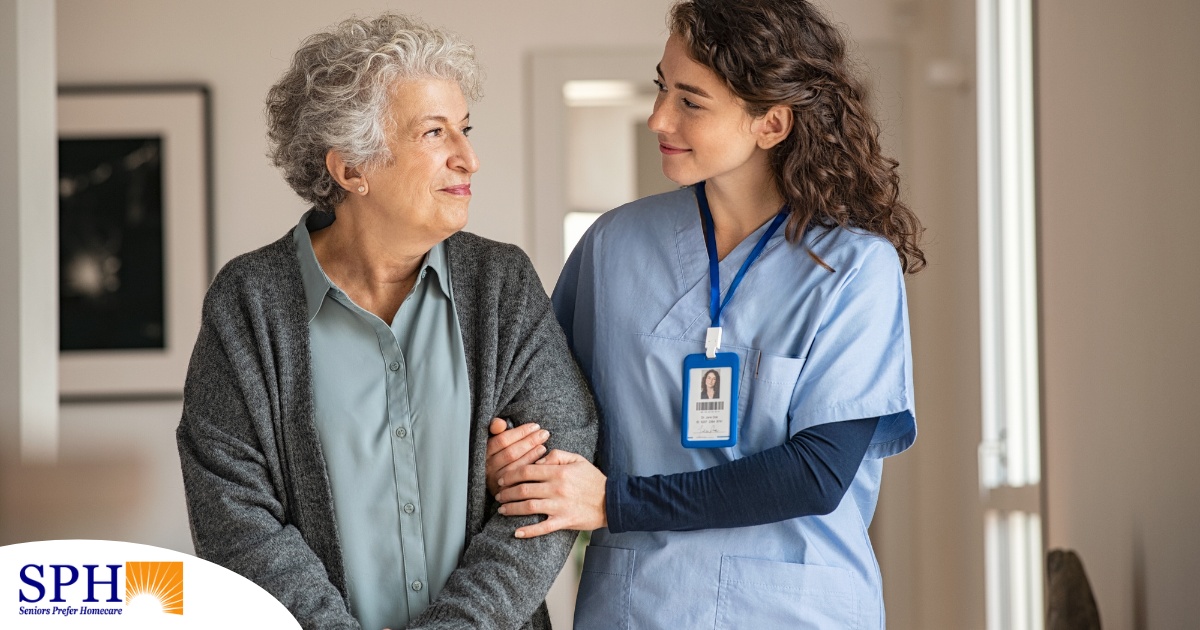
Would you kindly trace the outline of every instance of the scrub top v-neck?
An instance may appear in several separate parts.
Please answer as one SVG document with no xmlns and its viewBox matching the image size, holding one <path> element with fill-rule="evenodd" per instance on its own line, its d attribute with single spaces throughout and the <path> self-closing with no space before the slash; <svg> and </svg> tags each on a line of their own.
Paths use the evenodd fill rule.
<svg viewBox="0 0 1200 630">
<path fill-rule="evenodd" d="M 607 472 L 643 476 L 702 470 L 779 445 L 804 428 L 830 422 L 880 417 L 865 459 L 843 501 L 833 513 L 750 527 L 679 532 L 595 532 L 586 559 L 576 612 L 577 629 L 607 627 L 666 628 L 693 627 L 884 627 L 880 578 L 866 530 L 875 509 L 882 458 L 905 450 L 915 439 L 910 348 L 902 272 L 894 248 L 881 237 L 839 228 L 811 228 L 798 243 L 789 243 L 781 230 L 769 238 L 722 317 L 722 351 L 737 353 L 741 365 L 737 444 L 729 448 L 689 449 L 680 446 L 681 361 L 687 354 L 702 353 L 710 316 L 709 261 L 694 189 L 687 188 L 637 201 L 603 215 L 578 244 L 563 271 L 554 295 L 555 310 L 596 396 L 605 422 L 602 461 Z M 767 228 L 766 224 L 734 248 L 719 264 L 722 295 Z M 815 263 L 808 250 L 820 257 L 833 271 Z"/>
</svg>

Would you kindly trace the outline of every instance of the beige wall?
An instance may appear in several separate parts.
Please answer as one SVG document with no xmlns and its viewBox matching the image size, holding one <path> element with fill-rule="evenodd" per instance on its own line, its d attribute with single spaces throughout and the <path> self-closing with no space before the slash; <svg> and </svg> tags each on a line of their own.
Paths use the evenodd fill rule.
<svg viewBox="0 0 1200 630">
<path fill-rule="evenodd" d="M 304 206 L 267 162 L 262 100 L 303 37 L 350 15 L 370 15 L 386 9 L 411 13 L 456 31 L 475 44 L 487 74 L 484 100 L 472 108 L 473 141 L 483 166 L 473 180 L 475 195 L 468 229 L 499 240 L 522 243 L 526 235 L 526 178 L 524 156 L 527 121 L 524 114 L 526 54 L 541 49 L 659 46 L 664 37 L 666 0 L 619 0 L 600 2 L 570 2 L 550 0 L 443 2 L 428 0 L 401 2 L 256 1 L 160 2 L 156 0 L 125 0 L 118 2 L 59 0 L 59 82 L 201 81 L 211 84 L 215 116 L 216 248 L 218 263 L 276 238 L 294 223 Z"/>
<path fill-rule="evenodd" d="M 528 188 L 537 176 L 527 172 L 529 126 L 539 124 L 526 114 L 529 54 L 546 50 L 656 49 L 663 42 L 666 0 L 612 0 L 601 3 L 554 0 L 383 3 L 341 4 L 317 1 L 166 3 L 150 0 L 58 0 L 58 81 L 62 83 L 201 82 L 211 85 L 214 109 L 215 249 L 218 263 L 273 239 L 291 226 L 303 206 L 264 159 L 262 98 L 303 36 L 353 13 L 370 14 L 386 8 L 415 13 L 456 30 L 475 43 L 488 74 L 485 99 L 473 108 L 474 142 L 482 162 L 469 229 L 493 238 L 529 246 Z M 9 468 L 0 477 L 0 544 L 42 538 L 114 538 L 191 551 L 172 432 L 179 413 L 177 402 L 63 406 L 59 465 Z M 825 3 L 858 42 L 894 42 L 896 25 L 904 21 L 888 0 L 831 0 Z M 885 572 L 898 584 L 907 584 L 916 567 L 901 565 Z M 896 501 L 896 512 L 908 510 L 907 501 Z"/>
<path fill-rule="evenodd" d="M 1200 251 L 1191 242 L 1200 225 L 1195 157 L 1199 139 L 1200 2 L 1159 0 L 1149 3 L 1050 0 L 1037 3 L 1048 542 L 1079 549 L 1089 570 L 1107 627 L 1187 627 L 1200 617 L 1200 548 L 1190 534 L 1200 517 L 1200 462 L 1189 450 L 1200 436 L 1197 413 L 1186 397 L 1200 379 Z M 317 1 L 191 2 L 58 0 L 58 69 L 60 82 L 203 81 L 213 86 L 218 263 L 277 237 L 304 208 L 264 159 L 261 99 L 302 36 L 352 13 L 368 14 L 390 6 L 454 28 L 476 43 L 488 71 L 487 96 L 473 111 L 474 140 L 482 161 L 469 229 L 497 239 L 528 244 L 528 188 L 536 178 L 526 167 L 530 124 L 525 107 L 528 55 L 533 50 L 657 47 L 663 39 L 664 0 L 548 0 L 337 4 Z M 888 462 L 874 535 L 883 569 L 891 628 L 982 628 L 982 543 L 974 453 L 979 434 L 977 278 L 973 92 L 929 84 L 925 72 L 932 62 L 959 62 L 969 77 L 973 68 L 973 3 L 960 0 L 829 0 L 825 2 L 859 42 L 888 42 L 904 51 L 902 166 L 908 199 L 928 226 L 929 269 L 909 282 L 921 434 L 915 449 Z M 60 468 L 6 473 L 0 481 L 0 544 L 35 537 L 112 537 L 189 550 L 172 435 L 178 404 L 155 404 L 65 407 L 62 412 Z M 26 491 L 29 479 L 53 480 L 62 493 Z M 72 482 L 85 477 L 96 490 L 82 493 Z"/>
<path fill-rule="evenodd" d="M 527 117 L 527 67 L 531 51 L 659 48 L 664 40 L 666 0 L 608 0 L 604 3 L 551 0 L 439 2 L 435 1 L 338 3 L 310 0 L 285 2 L 216 0 L 208 2 L 165 3 L 154 0 L 91 1 L 58 0 L 58 79 L 60 83 L 201 82 L 211 85 L 214 115 L 215 247 L 218 266 L 235 255 L 273 240 L 291 226 L 304 207 L 265 159 L 262 100 L 302 37 L 352 14 L 367 15 L 386 9 L 408 12 L 453 29 L 474 43 L 487 72 L 486 95 L 472 110 L 473 140 L 483 165 L 473 182 L 476 193 L 468 229 L 496 239 L 528 245 L 527 185 L 535 178 L 526 170 L 528 127 L 539 123 Z M 175 448 L 170 430 L 158 430 L 145 419 L 158 413 L 163 427 L 174 427 L 177 406 L 157 404 L 69 405 L 63 409 L 63 443 L 67 459 L 87 453 L 94 473 L 102 476 L 106 462 L 135 461 L 145 475 L 167 480 L 179 487 L 177 463 L 158 454 Z M 891 12 L 879 10 L 883 0 L 845 0 L 831 3 L 836 18 L 861 39 L 886 39 L 892 27 Z M 170 513 L 170 520 L 154 515 L 154 521 L 186 528 L 180 502 L 143 499 L 129 513 L 128 526 L 136 529 L 133 515 Z M 14 517 L 16 506 L 0 497 L 0 543 L 34 530 L 35 512 Z M 90 450 L 69 448 L 98 425 L 111 437 Z M 154 538 L 186 551 L 187 539 L 172 533 Z M 82 537 L 92 530 L 84 520 L 77 520 L 65 530 Z M 153 495 L 166 500 L 170 491 Z"/>
<path fill-rule="evenodd" d="M 1152 2 L 1057 0 L 1037 3 L 1043 331 L 1049 545 L 1077 548 L 1093 583 L 1105 628 L 1194 628 L 1200 618 L 1200 545 L 1195 534 L 1200 518 L 1200 417 L 1195 396 L 1200 380 L 1200 252 L 1200 180 L 1196 157 L 1200 141 L 1200 4 L 1192 0 L 1156 0 Z"/>
<path fill-rule="evenodd" d="M 907 281 L 909 301 L 919 437 L 913 450 L 885 462 L 879 511 L 872 532 L 883 574 L 889 628 L 918 630 L 983 628 L 984 622 L 983 529 L 975 453 L 982 429 L 979 375 L 978 258 L 974 92 L 970 87 L 974 61 L 974 3 L 955 0 L 895 3 L 903 9 L 897 31 L 907 67 L 903 96 L 904 153 L 899 156 L 906 200 L 926 226 L 924 245 L 929 267 Z M 930 79 L 930 67 L 957 68 L 963 79 L 960 85 Z"/>
<path fill-rule="evenodd" d="M 352 14 L 369 15 L 388 9 L 411 13 L 459 32 L 475 44 L 488 76 L 485 99 L 472 108 L 473 141 L 483 166 L 473 183 L 476 192 L 469 229 L 496 239 L 524 244 L 527 239 L 526 187 L 531 179 L 525 168 L 528 131 L 526 72 L 532 50 L 637 48 L 658 47 L 664 39 L 666 0 L 623 0 L 600 3 L 547 1 L 393 2 L 337 3 L 312 1 L 192 2 L 58 0 L 57 7 L 58 83 L 204 82 L 211 87 L 214 113 L 215 251 L 218 266 L 238 254 L 274 240 L 294 223 L 304 207 L 265 159 L 262 105 L 266 90 L 281 73 L 302 37 Z M 0 470 L 0 544 L 47 538 L 102 538 L 139 542 L 190 552 L 191 548 L 173 432 L 179 416 L 179 403 L 65 404 L 61 411 L 60 459 L 57 465 L 9 466 Z M 10 422 L 6 420 L 0 427 L 8 435 Z"/>
<path fill-rule="evenodd" d="M 528 200 L 537 175 L 526 168 L 531 124 L 526 108 L 529 55 L 532 51 L 659 47 L 664 37 L 664 0 L 522 0 L 517 2 L 412 0 L 408 2 L 345 4 L 315 1 L 193 2 L 58 0 L 58 73 L 62 83 L 202 81 L 211 85 L 214 103 L 217 263 L 278 237 L 304 208 L 266 161 L 261 100 L 302 36 L 352 13 L 369 14 L 390 6 L 454 28 L 476 44 L 488 72 L 485 100 L 473 108 L 474 142 L 482 161 L 469 228 L 489 237 L 529 245 Z M 982 535 L 974 460 L 979 427 L 974 165 L 974 99 L 970 90 L 930 84 L 924 76 L 930 63 L 950 61 L 970 73 L 973 62 L 973 3 L 956 0 L 825 0 L 826 4 L 857 42 L 895 47 L 904 56 L 898 138 L 907 197 L 928 226 L 929 270 L 909 281 L 920 431 L 917 447 L 887 463 L 880 508 L 873 531 L 884 575 L 890 628 L 970 628 L 982 626 Z M 35 537 L 112 537 L 190 551 L 172 431 L 179 411 L 176 402 L 132 405 L 71 405 L 62 410 L 62 467 L 0 478 L 0 544 Z M 87 478 L 97 490 L 88 495 L 64 495 L 98 513 L 52 505 L 43 493 L 20 492 L 28 479 L 49 479 L 66 489 L 78 478 Z"/>
</svg>

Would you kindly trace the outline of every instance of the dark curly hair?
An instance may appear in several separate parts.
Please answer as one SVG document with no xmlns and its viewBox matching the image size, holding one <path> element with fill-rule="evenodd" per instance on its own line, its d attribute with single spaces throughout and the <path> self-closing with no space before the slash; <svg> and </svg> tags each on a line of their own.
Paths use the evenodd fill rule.
<svg viewBox="0 0 1200 630">
<path fill-rule="evenodd" d="M 812 225 L 853 227 L 884 236 L 896 248 L 904 272 L 917 273 L 927 262 L 918 242 L 923 229 L 916 215 L 899 199 L 898 161 L 881 154 L 878 128 L 865 103 L 863 87 L 848 68 L 843 35 L 814 7 L 805 0 L 683 0 L 674 5 L 668 15 L 669 30 L 682 39 L 691 58 L 714 71 L 741 100 L 752 117 L 764 114 L 773 106 L 786 103 L 793 111 L 794 123 L 790 136 L 771 149 L 770 161 L 779 191 L 791 208 L 785 234 L 794 243 Z"/>
</svg>

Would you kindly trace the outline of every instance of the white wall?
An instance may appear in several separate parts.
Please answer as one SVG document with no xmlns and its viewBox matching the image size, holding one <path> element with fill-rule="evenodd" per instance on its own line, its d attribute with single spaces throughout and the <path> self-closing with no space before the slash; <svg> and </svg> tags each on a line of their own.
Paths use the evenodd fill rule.
<svg viewBox="0 0 1200 630">
<path fill-rule="evenodd" d="M 1094 588 L 1105 628 L 1195 628 L 1200 615 L 1200 548 L 1195 535 L 1200 517 L 1200 418 L 1195 395 L 1200 379 L 1200 273 L 1200 182 L 1196 153 L 1200 143 L 1200 36 L 1200 4 L 1192 0 L 1157 0 L 1150 2 L 1060 0 L 1037 3 L 1042 287 L 1049 545 L 1078 549 Z"/>
<path fill-rule="evenodd" d="M 642 103 L 637 105 L 569 107 L 567 119 L 567 198 L 570 211 L 602 212 L 636 199 L 635 188 L 635 122 L 639 117 L 644 122 L 648 115 L 652 105 Z"/>
<path fill-rule="evenodd" d="M 32 0 L 0 0 L 0 148 L 0 190 L 6 191 L 0 202 L 0 219 L 6 228 L 0 233 L 0 313 L 0 466 L 20 460 L 52 461 L 56 454 L 57 428 L 57 319 L 44 314 L 57 310 L 57 294 L 42 289 L 53 285 L 58 268 L 54 245 L 56 237 L 56 158 L 54 102 L 54 4 Z"/>
</svg>

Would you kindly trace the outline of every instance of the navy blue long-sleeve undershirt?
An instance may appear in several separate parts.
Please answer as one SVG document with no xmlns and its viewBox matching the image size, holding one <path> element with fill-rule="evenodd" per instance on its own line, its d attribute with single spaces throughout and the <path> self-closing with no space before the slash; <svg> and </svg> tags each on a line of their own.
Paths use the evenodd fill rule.
<svg viewBox="0 0 1200 630">
<path fill-rule="evenodd" d="M 838 507 L 860 466 L 876 427 L 878 417 L 821 424 L 798 432 L 783 444 L 740 459 L 699 471 L 640 477 L 617 474 L 609 476 L 606 485 L 606 510 L 609 530 L 615 533 L 630 531 L 677 531 L 748 526 L 776 522 L 802 516 L 828 514 Z"/>
</svg>

